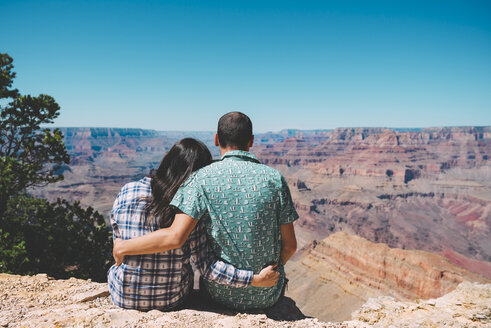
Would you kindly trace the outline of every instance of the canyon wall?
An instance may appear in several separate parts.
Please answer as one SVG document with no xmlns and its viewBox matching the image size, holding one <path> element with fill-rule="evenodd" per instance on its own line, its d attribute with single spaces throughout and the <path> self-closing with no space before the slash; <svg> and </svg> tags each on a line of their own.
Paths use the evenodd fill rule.
<svg viewBox="0 0 491 328">
<path fill-rule="evenodd" d="M 455 252 L 469 258 L 491 262 L 491 167 L 488 157 L 491 152 L 491 127 L 457 127 L 402 131 L 379 128 L 349 128 L 323 132 L 323 139 L 314 140 L 299 135 L 271 145 L 257 145 L 254 151 L 262 161 L 280 170 L 287 179 L 291 187 L 294 201 L 301 218 L 297 225 L 302 246 L 314 239 L 322 239 L 337 231 L 344 231 L 361 236 L 369 240 L 405 249 L 419 249 L 446 254 Z M 484 269 L 486 274 L 491 275 L 491 271 Z"/>
<path fill-rule="evenodd" d="M 410 300 L 436 298 L 452 291 L 463 281 L 471 281 L 491 284 L 491 280 L 455 265 L 441 255 L 415 250 L 406 250 L 391 248 L 384 244 L 371 242 L 363 238 L 342 232 L 338 232 L 321 241 L 315 241 L 298 252 L 286 266 L 287 275 L 292 282 L 286 294 L 295 299 L 299 307 L 308 315 L 314 315 L 322 320 L 335 321 L 346 320 L 351 317 L 351 313 L 357 309 L 371 297 L 391 296 L 398 300 Z"/>
</svg>

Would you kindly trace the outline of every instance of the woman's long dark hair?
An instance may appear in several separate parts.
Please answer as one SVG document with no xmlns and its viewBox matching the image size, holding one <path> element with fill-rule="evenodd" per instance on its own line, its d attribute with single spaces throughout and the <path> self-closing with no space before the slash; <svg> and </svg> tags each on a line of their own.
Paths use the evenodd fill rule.
<svg viewBox="0 0 491 328">
<path fill-rule="evenodd" d="M 190 176 L 192 172 L 210 164 L 212 160 L 211 154 L 207 147 L 201 142 L 192 138 L 184 138 L 174 145 L 163 158 L 157 170 L 150 173 L 151 181 L 151 189 L 152 195 L 146 199 L 147 203 L 145 209 L 148 220 L 154 220 L 153 223 L 158 223 L 160 227 L 167 227 L 171 225 L 174 219 L 175 211 L 169 204 L 181 184 Z M 151 221 L 146 222 L 151 224 Z"/>
</svg>

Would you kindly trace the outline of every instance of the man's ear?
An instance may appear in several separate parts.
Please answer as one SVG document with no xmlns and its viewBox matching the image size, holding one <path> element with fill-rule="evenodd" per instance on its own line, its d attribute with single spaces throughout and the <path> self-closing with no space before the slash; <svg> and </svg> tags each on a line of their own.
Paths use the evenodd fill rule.
<svg viewBox="0 0 491 328">
<path fill-rule="evenodd" d="M 253 146 L 254 142 L 254 135 L 252 135 L 251 139 L 250 139 L 248 144 L 248 148 L 251 148 Z"/>
<path fill-rule="evenodd" d="M 215 146 L 221 147 L 220 146 L 218 136 L 218 134 L 215 134 L 215 140 L 214 138 Z"/>
</svg>

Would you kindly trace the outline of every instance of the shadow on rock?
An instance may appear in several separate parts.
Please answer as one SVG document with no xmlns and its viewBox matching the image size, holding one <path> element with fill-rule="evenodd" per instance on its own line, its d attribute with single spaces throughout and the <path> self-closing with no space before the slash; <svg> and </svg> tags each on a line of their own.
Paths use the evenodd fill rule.
<svg viewBox="0 0 491 328">
<path fill-rule="evenodd" d="M 283 295 L 274 306 L 264 310 L 264 312 L 268 318 L 275 320 L 288 321 L 292 321 L 301 320 L 307 318 L 296 305 L 296 302 L 292 299 Z"/>
<path fill-rule="evenodd" d="M 309 317 L 305 316 L 297 306 L 294 300 L 283 295 L 274 306 L 263 310 L 254 310 L 241 312 L 239 313 L 260 314 L 264 314 L 269 318 L 273 320 L 284 321 L 292 321 L 301 320 Z M 218 314 L 234 316 L 239 312 L 216 303 L 206 295 L 195 290 L 182 308 L 218 313 Z"/>
</svg>

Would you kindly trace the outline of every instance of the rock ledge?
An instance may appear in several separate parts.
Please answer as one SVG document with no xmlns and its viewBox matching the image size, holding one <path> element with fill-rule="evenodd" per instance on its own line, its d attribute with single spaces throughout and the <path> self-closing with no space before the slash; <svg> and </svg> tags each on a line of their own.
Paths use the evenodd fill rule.
<svg viewBox="0 0 491 328">
<path fill-rule="evenodd" d="M 372 326 L 387 327 L 392 325 L 396 327 L 423 326 L 486 327 L 491 323 L 491 284 L 481 284 L 465 282 L 459 285 L 456 290 L 440 298 L 417 302 L 396 302 L 392 297 L 382 297 L 371 299 L 359 310 L 354 313 L 352 321 L 336 323 L 321 322 L 314 317 L 295 321 L 279 321 L 270 319 L 264 314 L 246 314 L 220 310 L 214 311 L 190 309 L 168 312 L 155 311 L 143 312 L 118 308 L 112 304 L 108 295 L 107 285 L 79 279 L 55 280 L 44 274 L 33 276 L 24 276 L 0 274 L 0 327 L 172 327 L 290 327 L 368 327 Z"/>
</svg>

